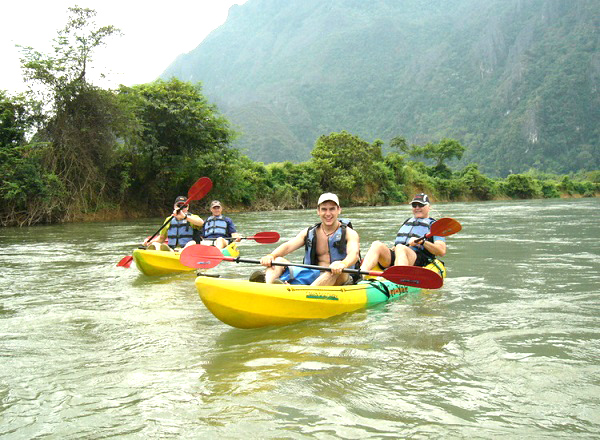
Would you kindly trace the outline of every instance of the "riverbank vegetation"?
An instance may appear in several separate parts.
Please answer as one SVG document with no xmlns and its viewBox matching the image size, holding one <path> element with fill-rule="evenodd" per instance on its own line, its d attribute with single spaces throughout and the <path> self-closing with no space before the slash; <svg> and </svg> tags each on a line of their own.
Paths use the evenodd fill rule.
<svg viewBox="0 0 600 440">
<path fill-rule="evenodd" d="M 347 131 L 325 134 L 316 139 L 309 161 L 298 163 L 287 162 L 266 164 L 250 160 L 244 153 L 229 146 L 237 134 L 228 121 L 204 96 L 200 85 L 173 79 L 106 91 L 90 83 L 87 75 L 94 49 L 120 32 L 112 26 L 96 27 L 94 10 L 71 7 L 69 21 L 56 40 L 51 55 L 40 53 L 31 48 L 23 48 L 23 66 L 25 77 L 42 95 L 12 96 L 0 90 L 0 225 L 5 226 L 162 215 L 170 207 L 175 196 L 184 193 L 201 176 L 210 177 L 215 185 L 209 197 L 222 200 L 229 210 L 257 210 L 311 208 L 322 191 L 338 193 L 346 206 L 396 204 L 405 203 L 415 191 L 425 191 L 436 201 L 489 200 L 511 198 L 552 198 L 564 196 L 593 197 L 600 193 L 600 171 L 559 175 L 546 174 L 534 170 L 501 178 L 491 178 L 481 173 L 477 164 L 472 163 L 460 169 L 451 169 L 452 162 L 461 159 L 467 147 L 452 139 L 443 139 L 423 145 L 411 145 L 399 134 L 390 142 L 391 152 L 383 154 L 384 142 L 379 140 L 370 143 Z"/>
</svg>

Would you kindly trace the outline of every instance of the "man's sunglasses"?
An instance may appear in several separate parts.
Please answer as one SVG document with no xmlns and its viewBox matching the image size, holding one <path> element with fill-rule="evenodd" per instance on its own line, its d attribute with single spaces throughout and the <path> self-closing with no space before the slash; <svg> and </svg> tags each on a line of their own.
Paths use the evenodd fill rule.
<svg viewBox="0 0 600 440">
<path fill-rule="evenodd" d="M 410 204 L 414 208 L 420 207 L 424 207 L 426 205 L 419 203 L 415 202 Z"/>
<path fill-rule="evenodd" d="M 186 204 L 181 203 L 177 203 L 176 206 L 181 209 L 187 207 L 189 206 Z"/>
</svg>

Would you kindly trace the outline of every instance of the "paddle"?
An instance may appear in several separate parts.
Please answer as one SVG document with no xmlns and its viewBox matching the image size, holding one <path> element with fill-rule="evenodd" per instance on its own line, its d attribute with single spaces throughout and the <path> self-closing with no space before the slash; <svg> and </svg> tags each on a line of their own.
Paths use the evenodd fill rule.
<svg viewBox="0 0 600 440">
<path fill-rule="evenodd" d="M 430 228 L 430 232 L 415 241 L 418 242 L 423 242 L 427 238 L 434 236 L 448 236 L 454 234 L 458 232 L 462 229 L 462 225 L 456 220 L 451 218 L 441 218 L 432 224 Z"/>
<path fill-rule="evenodd" d="M 264 232 L 259 232 L 253 236 L 245 237 L 238 237 L 241 239 L 249 239 L 254 240 L 259 243 L 265 244 L 276 243 L 280 238 L 280 234 L 276 232 L 268 231 Z M 235 240 L 237 237 L 222 237 L 226 240 Z M 209 241 L 214 241 L 217 239 L 203 239 Z"/>
<path fill-rule="evenodd" d="M 188 191 L 188 198 L 181 206 L 177 208 L 178 213 L 182 206 L 188 205 L 190 201 L 202 199 L 212 188 L 212 181 L 207 177 L 202 177 L 196 181 Z M 133 256 L 124 256 L 117 264 L 118 267 L 122 267 L 129 268 L 133 260 Z M 173 219 L 174 215 L 171 215 L 155 233 L 145 241 L 149 243 L 155 236 L 159 234 L 162 229 Z"/>
<path fill-rule="evenodd" d="M 376 276 L 381 276 L 394 283 L 428 289 L 435 289 L 443 286 L 443 279 L 437 274 L 430 270 L 414 266 L 393 266 L 381 272 L 377 271 L 363 271 L 355 269 L 344 269 L 343 272 L 357 274 Z M 222 261 L 228 261 L 238 263 L 260 264 L 260 260 L 247 259 L 243 259 L 239 257 L 228 257 L 223 255 L 219 250 L 212 246 L 196 245 L 186 247 L 181 253 L 180 262 L 184 265 L 195 268 L 203 268 L 208 269 L 216 266 Z M 329 267 L 304 264 L 277 262 L 273 262 L 272 265 L 285 267 L 290 266 L 294 266 L 325 271 L 332 271 Z"/>
</svg>

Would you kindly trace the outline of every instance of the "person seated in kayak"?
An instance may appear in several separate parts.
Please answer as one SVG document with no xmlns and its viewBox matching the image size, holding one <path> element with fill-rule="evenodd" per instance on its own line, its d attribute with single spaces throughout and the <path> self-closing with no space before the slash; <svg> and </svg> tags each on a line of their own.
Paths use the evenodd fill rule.
<svg viewBox="0 0 600 440">
<path fill-rule="evenodd" d="M 281 245 L 268 255 L 262 257 L 260 261 L 262 265 L 267 267 L 264 279 L 266 283 L 286 282 L 290 284 L 300 284 L 318 286 L 341 285 L 351 282 L 350 276 L 342 270 L 350 267 L 354 268 L 359 259 L 359 237 L 356 231 L 339 220 L 341 209 L 337 195 L 330 193 L 324 193 L 318 198 L 317 213 L 321 221 L 315 225 L 302 230 L 296 237 Z M 283 267 L 270 265 L 273 261 L 288 263 L 290 262 L 283 257 L 303 246 L 305 247 L 304 264 L 327 266 L 332 270 L 330 272 L 292 266 Z"/>
<path fill-rule="evenodd" d="M 232 220 L 228 217 L 223 216 L 222 211 L 222 206 L 221 202 L 217 200 L 213 200 L 210 205 L 211 216 L 206 219 L 202 231 L 203 240 L 201 244 L 206 245 L 213 245 L 220 249 L 226 248 L 229 242 L 229 239 L 235 239 L 238 243 L 241 239 Z"/>
<path fill-rule="evenodd" d="M 172 214 L 173 218 L 169 217 L 165 219 L 165 223 L 171 218 L 170 222 L 161 230 L 157 237 L 150 242 L 144 241 L 144 245 L 149 249 L 173 251 L 188 246 L 196 244 L 199 240 L 202 227 L 204 223 L 203 219 L 198 216 L 188 212 L 189 206 L 185 204 L 187 197 L 183 196 L 179 196 L 175 199 L 174 210 Z M 168 246 L 165 243 L 167 240 Z"/>
<path fill-rule="evenodd" d="M 433 236 L 420 242 L 419 238 L 429 233 L 431 225 L 436 221 L 428 216 L 431 206 L 428 195 L 421 193 L 415 195 L 410 204 L 412 208 L 413 217 L 404 221 L 396 236 L 394 246 L 390 248 L 385 244 L 379 241 L 373 242 L 370 247 L 361 264 L 361 270 L 369 271 L 379 264 L 383 270 L 393 265 L 400 266 L 426 266 L 438 256 L 444 256 L 446 252 L 445 237 Z"/>
</svg>

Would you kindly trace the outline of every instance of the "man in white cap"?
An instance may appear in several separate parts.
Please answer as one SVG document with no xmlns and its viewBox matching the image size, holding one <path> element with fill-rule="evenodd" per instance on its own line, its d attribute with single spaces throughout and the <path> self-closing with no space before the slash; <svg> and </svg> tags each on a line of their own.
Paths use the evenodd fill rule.
<svg viewBox="0 0 600 440">
<path fill-rule="evenodd" d="M 304 229 L 294 238 L 280 245 L 271 253 L 261 258 L 261 265 L 268 267 L 264 276 L 264 281 L 268 283 L 282 283 L 312 285 L 316 286 L 341 285 L 351 282 L 351 277 L 346 273 L 341 271 L 347 268 L 354 268 L 359 259 L 359 236 L 352 228 L 339 219 L 341 209 L 337 195 L 330 193 L 324 193 L 318 198 L 317 213 L 321 221 L 314 226 Z M 271 266 L 272 261 L 290 263 L 283 257 L 303 246 L 305 247 L 304 264 L 330 267 L 331 271 L 323 271 L 293 266 Z M 259 271 L 251 275 L 251 281 L 262 281 Z"/>
<path fill-rule="evenodd" d="M 213 245 L 220 249 L 227 247 L 228 243 L 228 239 L 234 239 L 239 242 L 241 239 L 232 220 L 228 217 L 224 216 L 222 212 L 222 206 L 221 202 L 217 200 L 213 200 L 210 205 L 211 215 L 205 220 L 202 232 L 203 239 L 202 244 L 207 245 Z"/>
<path fill-rule="evenodd" d="M 431 225 L 436 220 L 429 217 L 429 213 L 431 205 L 428 197 L 424 192 L 415 195 L 410 204 L 412 208 L 413 217 L 404 221 L 399 230 L 393 248 L 388 248 L 386 244 L 376 241 L 372 243 L 361 264 L 361 270 L 370 271 L 378 264 L 384 270 L 392 265 L 403 266 L 426 266 L 437 256 L 444 256 L 446 252 L 445 237 L 434 236 L 420 242 L 419 238 L 429 233 Z"/>
</svg>

